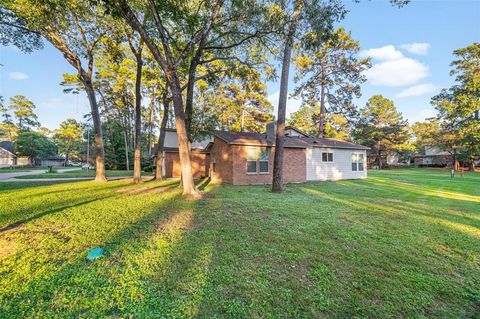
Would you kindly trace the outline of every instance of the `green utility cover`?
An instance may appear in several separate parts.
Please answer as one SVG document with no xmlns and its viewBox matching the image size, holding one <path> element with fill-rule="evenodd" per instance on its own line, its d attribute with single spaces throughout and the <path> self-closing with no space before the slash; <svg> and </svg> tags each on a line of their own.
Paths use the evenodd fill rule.
<svg viewBox="0 0 480 319">
<path fill-rule="evenodd" d="M 103 248 L 97 247 L 98 248 L 94 248 L 88 251 L 87 258 L 87 259 L 91 261 L 96 259 L 102 257 L 104 252 Z"/>
</svg>

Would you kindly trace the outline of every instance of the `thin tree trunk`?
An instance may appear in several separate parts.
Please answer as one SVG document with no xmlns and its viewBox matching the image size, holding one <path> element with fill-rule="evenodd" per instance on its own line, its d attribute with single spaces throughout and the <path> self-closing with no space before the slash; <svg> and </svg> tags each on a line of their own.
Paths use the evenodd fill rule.
<svg viewBox="0 0 480 319">
<path fill-rule="evenodd" d="M 325 98 L 324 86 L 322 83 L 321 88 L 321 93 L 320 110 L 319 125 L 319 129 L 318 136 L 322 138 L 323 136 L 324 138 L 325 127 L 326 117 Z"/>
<path fill-rule="evenodd" d="M 141 174 L 141 91 L 142 71 L 143 63 L 141 54 L 142 54 L 141 48 L 136 56 L 137 69 L 136 67 L 135 97 L 135 134 L 134 157 L 134 172 L 133 183 L 139 183 L 142 181 Z"/>
<path fill-rule="evenodd" d="M 303 5 L 303 1 L 297 0 L 295 3 L 295 8 L 289 28 L 283 54 L 279 98 L 277 123 L 274 159 L 272 187 L 272 192 L 283 192 L 283 163 L 284 141 L 285 129 L 286 107 L 288 88 L 289 69 L 290 65 L 291 54 L 296 27 L 298 22 Z"/>
<path fill-rule="evenodd" d="M 126 129 L 124 129 L 124 138 L 125 152 L 126 166 L 126 170 L 129 171 L 129 151 L 128 138 Z"/>
<path fill-rule="evenodd" d="M 93 86 L 89 80 L 82 81 L 83 82 L 88 98 L 90 104 L 94 130 L 95 136 L 95 156 L 96 172 L 95 181 L 106 181 L 105 169 L 103 136 L 100 117 L 98 106 Z"/>
<path fill-rule="evenodd" d="M 168 102 L 166 99 L 166 94 L 164 94 L 163 101 L 164 112 L 163 115 L 160 129 L 160 133 L 157 145 L 156 153 L 155 176 L 155 180 L 163 180 L 163 160 L 164 146 L 166 127 L 168 122 L 169 112 L 169 107 Z"/>
<path fill-rule="evenodd" d="M 152 145 L 154 121 L 153 120 L 154 114 L 155 100 L 155 96 L 154 89 L 152 89 L 150 99 L 151 97 L 150 105 L 149 122 L 149 126 L 148 145 L 148 153 L 150 157 L 152 154 Z"/>
<path fill-rule="evenodd" d="M 318 136 L 320 137 L 324 137 L 325 125 L 326 120 L 327 116 L 326 113 L 325 100 L 326 96 L 325 87 L 325 83 L 322 81 L 325 81 L 325 73 L 326 57 L 326 53 L 324 50 L 323 54 L 324 54 L 322 58 L 322 69 L 321 74 L 322 72 L 321 79 L 322 83 L 319 85 L 321 85 L 321 89 L 320 112 L 319 125 L 319 129 Z"/>
</svg>

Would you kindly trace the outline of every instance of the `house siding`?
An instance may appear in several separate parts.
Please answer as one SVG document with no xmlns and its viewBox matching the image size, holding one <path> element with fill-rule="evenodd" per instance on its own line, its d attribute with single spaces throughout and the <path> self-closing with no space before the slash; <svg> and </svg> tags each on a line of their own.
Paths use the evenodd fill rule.
<svg viewBox="0 0 480 319">
<path fill-rule="evenodd" d="M 8 151 L 2 148 L 0 148 L 0 167 L 11 167 L 14 163 L 14 155 Z"/>
<path fill-rule="evenodd" d="M 241 145 L 230 145 L 233 156 L 233 185 L 272 184 L 274 153 L 275 147 L 269 147 L 270 152 L 269 165 L 269 173 L 257 173 L 251 174 L 247 172 L 246 150 L 247 146 Z M 285 148 L 284 152 L 283 173 L 284 183 L 301 183 L 306 181 L 305 162 L 305 149 L 295 148 Z"/>
<path fill-rule="evenodd" d="M 306 179 L 309 181 L 320 181 L 333 180 L 350 179 L 367 178 L 367 159 L 365 150 L 340 149 L 334 148 L 316 148 L 308 148 L 306 151 Z M 353 153 L 364 154 L 364 171 L 352 171 L 352 162 L 351 158 Z M 322 162 L 322 152 L 329 152 L 333 153 L 333 162 Z"/>
<path fill-rule="evenodd" d="M 204 177 L 209 175 L 209 158 L 208 154 L 204 153 L 196 152 L 191 152 L 191 162 L 192 170 L 194 178 Z M 164 171 L 166 178 L 177 178 L 181 176 L 181 168 L 179 156 L 179 152 L 166 152 L 164 162 L 165 166 Z"/>
<path fill-rule="evenodd" d="M 211 180 L 213 183 L 224 184 L 233 184 L 233 157 L 232 150 L 231 146 L 224 141 L 214 136 L 214 143 L 210 151 L 211 161 Z M 215 170 L 212 168 L 215 162 Z"/>
</svg>

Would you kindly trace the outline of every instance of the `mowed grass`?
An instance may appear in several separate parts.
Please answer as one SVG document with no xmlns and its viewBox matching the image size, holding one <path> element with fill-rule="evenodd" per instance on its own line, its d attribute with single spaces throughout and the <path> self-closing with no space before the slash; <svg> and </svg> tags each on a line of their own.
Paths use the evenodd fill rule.
<svg viewBox="0 0 480 319">
<path fill-rule="evenodd" d="M 91 177 L 95 177 L 95 170 L 87 170 L 79 169 L 77 170 L 66 171 L 64 172 L 46 173 L 27 175 L 19 176 L 15 178 L 19 179 L 33 179 L 56 178 L 76 178 Z M 133 171 L 119 170 L 106 170 L 106 177 L 118 177 L 133 176 Z M 145 171 L 141 173 L 144 175 L 146 175 Z M 151 173 L 147 174 L 147 175 L 151 175 Z"/>
<path fill-rule="evenodd" d="M 206 196 L 199 200 L 182 200 L 176 181 L 149 182 L 134 187 L 129 181 L 46 183 L 0 183 L 0 318 L 105 318 L 323 318 L 478 318 L 480 313 L 480 174 L 469 173 L 451 180 L 446 170 L 413 170 L 371 171 L 369 179 L 289 185 L 284 194 L 272 194 L 266 186 L 219 187 L 202 184 Z M 91 262 L 86 260 L 87 250 L 98 246 L 105 248 L 105 257 Z"/>
</svg>

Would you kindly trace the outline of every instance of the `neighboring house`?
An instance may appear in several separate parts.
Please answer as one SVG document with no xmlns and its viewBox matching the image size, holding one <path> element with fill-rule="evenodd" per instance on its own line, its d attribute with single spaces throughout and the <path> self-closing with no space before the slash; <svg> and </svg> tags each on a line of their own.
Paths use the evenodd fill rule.
<svg viewBox="0 0 480 319">
<path fill-rule="evenodd" d="M 32 164 L 30 159 L 26 156 L 17 156 L 14 151 L 14 147 L 12 142 L 8 141 L 0 141 L 0 167 L 12 167 L 31 166 Z"/>
<path fill-rule="evenodd" d="M 179 157 L 178 144 L 176 130 L 174 129 L 166 129 L 164 145 L 163 164 L 163 175 L 167 178 L 181 177 L 181 169 Z M 207 139 L 202 141 L 192 143 L 191 162 L 194 178 L 209 176 L 209 170 L 210 166 L 209 159 L 209 152 L 205 148 L 212 139 Z M 151 153 L 155 156 L 156 145 Z"/>
<path fill-rule="evenodd" d="M 308 181 L 320 181 L 363 178 L 367 178 L 366 155 L 367 147 L 344 141 L 326 138 L 313 138 L 293 128 L 288 127 L 288 134 L 285 138 L 284 147 L 283 178 L 285 183 L 302 183 Z M 206 147 L 210 152 L 211 174 L 212 182 L 238 185 L 253 184 L 270 184 L 272 180 L 273 163 L 275 144 L 275 126 L 270 123 L 267 127 L 267 134 L 249 133 L 242 132 L 238 133 L 221 131 L 215 133 L 213 142 Z"/>
<path fill-rule="evenodd" d="M 65 164 L 65 157 L 64 157 L 56 155 L 47 158 L 40 161 L 40 165 L 43 166 L 64 166 Z"/>
<path fill-rule="evenodd" d="M 414 162 L 415 166 L 420 167 L 424 166 L 431 167 L 451 167 L 453 163 L 453 156 L 449 152 L 441 150 L 441 149 L 435 146 L 427 146 L 421 154 L 415 155 Z"/>
<path fill-rule="evenodd" d="M 3 167 L 13 167 L 15 164 L 16 155 L 14 154 L 13 145 L 11 142 L 7 141 L 0 141 L 0 168 Z"/>
</svg>

